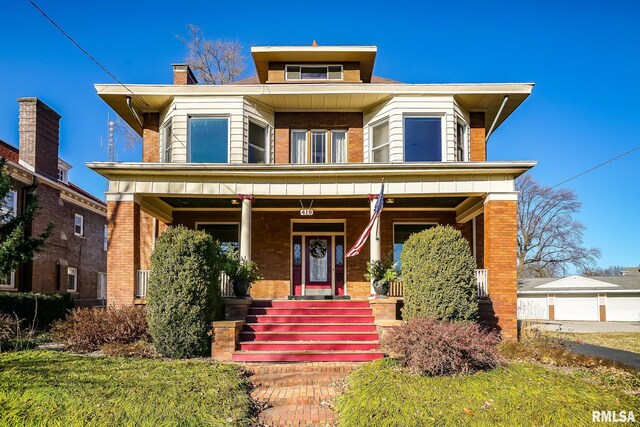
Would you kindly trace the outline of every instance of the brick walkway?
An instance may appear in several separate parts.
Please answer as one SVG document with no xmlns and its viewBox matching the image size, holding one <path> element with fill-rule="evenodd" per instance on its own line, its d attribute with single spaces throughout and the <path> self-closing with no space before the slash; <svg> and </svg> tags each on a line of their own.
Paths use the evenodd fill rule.
<svg viewBox="0 0 640 427">
<path fill-rule="evenodd" d="M 243 364 L 247 369 L 253 372 L 251 380 L 256 387 L 251 396 L 265 408 L 260 415 L 260 421 L 266 426 L 272 427 L 281 426 L 334 426 L 337 421 L 332 409 L 334 397 L 340 393 L 343 380 L 351 371 L 359 367 L 362 363 L 344 362 L 325 362 L 321 363 Z"/>
</svg>

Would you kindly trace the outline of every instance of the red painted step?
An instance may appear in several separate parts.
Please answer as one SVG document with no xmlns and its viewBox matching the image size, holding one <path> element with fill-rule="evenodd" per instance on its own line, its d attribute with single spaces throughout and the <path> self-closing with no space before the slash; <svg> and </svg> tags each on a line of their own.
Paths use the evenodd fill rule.
<svg viewBox="0 0 640 427">
<path fill-rule="evenodd" d="M 262 316 L 247 316 L 246 321 L 249 323 L 295 323 L 302 324 L 335 323 L 370 323 L 374 321 L 374 316 L 351 316 L 329 315 L 319 315 L 277 316 L 268 315 Z"/>
<path fill-rule="evenodd" d="M 300 341 L 296 342 L 286 341 L 264 341 L 262 342 L 246 342 L 240 343 L 238 350 L 245 351 L 335 351 L 361 351 L 380 350 L 378 341 L 362 342 L 336 341 L 332 342 L 328 341 L 321 342 L 317 341 Z"/>
<path fill-rule="evenodd" d="M 368 316 L 372 316 L 372 309 L 368 308 L 332 308 L 316 307 L 294 308 L 272 307 L 250 307 L 248 314 L 251 315 L 311 315 L 317 314 L 336 315 L 347 315 Z"/>
<path fill-rule="evenodd" d="M 252 303 L 252 307 L 266 307 L 289 308 L 370 308 L 370 305 L 368 301 L 351 300 L 254 300 Z"/>
<path fill-rule="evenodd" d="M 321 352 L 323 351 L 283 351 L 277 352 L 242 351 L 238 352 L 234 352 L 231 359 L 236 362 L 313 362 L 370 361 L 382 358 L 384 354 L 380 352 L 339 351 Z"/>
<path fill-rule="evenodd" d="M 312 324 L 282 323 L 251 323 L 244 326 L 244 331 L 267 332 L 345 332 L 375 332 L 377 327 L 373 324 L 366 323 L 330 324 Z"/>
<path fill-rule="evenodd" d="M 339 340 L 348 341 L 374 341 L 378 340 L 378 333 L 374 333 L 326 332 L 253 332 L 243 331 L 240 335 L 241 342 L 283 341 L 288 341 L 292 342 L 301 341 L 335 341 Z"/>
</svg>

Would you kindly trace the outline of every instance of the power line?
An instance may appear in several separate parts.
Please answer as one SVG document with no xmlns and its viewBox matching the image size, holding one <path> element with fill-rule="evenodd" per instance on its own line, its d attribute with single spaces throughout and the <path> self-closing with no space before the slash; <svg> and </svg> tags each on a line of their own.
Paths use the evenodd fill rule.
<svg viewBox="0 0 640 427">
<path fill-rule="evenodd" d="M 66 37 L 81 51 L 96 64 L 115 81 L 123 87 L 134 96 L 141 100 L 145 105 L 145 106 L 150 107 L 150 105 L 141 96 L 136 94 L 123 83 L 112 73 L 86 50 L 77 42 L 59 25 L 51 18 L 32 0 L 26 0 L 35 8 L 53 25 Z"/>
<path fill-rule="evenodd" d="M 631 149 L 617 156 L 610 159 L 591 168 L 582 172 L 563 181 L 551 187 L 554 188 L 564 184 L 586 174 L 601 167 L 610 163 L 635 151 L 640 149 L 640 145 L 636 147 Z"/>
</svg>

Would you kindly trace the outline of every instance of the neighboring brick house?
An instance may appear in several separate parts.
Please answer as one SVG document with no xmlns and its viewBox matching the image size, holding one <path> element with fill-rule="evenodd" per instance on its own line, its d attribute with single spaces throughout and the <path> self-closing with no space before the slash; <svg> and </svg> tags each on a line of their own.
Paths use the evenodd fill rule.
<svg viewBox="0 0 640 427">
<path fill-rule="evenodd" d="M 221 241 L 238 247 L 242 256 L 256 261 L 265 278 L 250 290 L 254 298 L 280 299 L 290 296 L 349 296 L 353 299 L 367 299 L 371 293 L 371 284 L 363 278 L 367 261 L 379 259 L 391 251 L 397 260 L 408 235 L 437 224 L 448 224 L 461 231 L 470 244 L 477 263 L 481 294 L 489 293 L 482 303 L 483 318 L 496 324 L 507 338 L 516 336 L 516 219 L 517 197 L 513 180 L 536 164 L 530 161 L 487 161 L 486 140 L 529 95 L 534 85 L 528 83 L 486 84 L 405 84 L 372 75 L 377 48 L 345 46 L 252 47 L 257 77 L 224 86 L 199 85 L 187 65 L 174 65 L 174 85 L 95 85 L 99 96 L 143 137 L 142 163 L 90 163 L 89 167 L 108 178 L 109 278 L 108 302 L 121 306 L 142 302 L 152 240 L 168 225 L 180 224 L 206 230 Z M 344 254 L 355 242 L 368 221 L 384 178 L 386 203 L 374 235 L 358 257 L 344 259 Z M 315 255 L 308 249 L 321 247 Z"/>
<path fill-rule="evenodd" d="M 38 195 L 40 211 L 33 221 L 29 232 L 33 235 L 41 233 L 50 221 L 54 224 L 53 234 L 32 261 L 9 275 L 0 286 L 0 290 L 13 291 L 28 291 L 46 293 L 69 292 L 77 305 L 93 305 L 104 304 L 106 295 L 106 204 L 69 181 L 68 176 L 71 166 L 58 157 L 60 115 L 37 98 L 19 98 L 19 150 L 0 139 L 0 155 L 8 160 L 5 166 L 10 174 L 14 189 L 1 207 L 18 215 L 23 210 L 26 202 L 34 193 Z"/>
</svg>

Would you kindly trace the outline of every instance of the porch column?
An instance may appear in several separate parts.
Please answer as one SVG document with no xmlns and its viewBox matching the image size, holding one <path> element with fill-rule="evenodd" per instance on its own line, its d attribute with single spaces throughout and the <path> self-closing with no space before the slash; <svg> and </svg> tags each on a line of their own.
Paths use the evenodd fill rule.
<svg viewBox="0 0 640 427">
<path fill-rule="evenodd" d="M 108 233 L 107 272 L 107 305 L 124 306 L 134 304 L 137 271 L 140 267 L 139 233 L 140 229 L 140 206 L 134 199 L 134 195 L 108 195 L 107 202 L 107 229 Z"/>
<path fill-rule="evenodd" d="M 251 204 L 253 199 L 253 195 L 249 195 L 239 194 L 237 199 L 241 200 L 241 214 L 240 237 L 240 257 L 247 260 L 251 260 Z"/>
<path fill-rule="evenodd" d="M 374 223 L 369 237 L 370 245 L 370 262 L 381 260 L 381 244 L 380 233 L 379 218 L 377 218 Z M 374 214 L 375 208 L 379 195 L 377 194 L 369 194 L 370 206 L 370 216 Z M 371 281 L 370 288 L 370 295 L 375 295 L 375 291 L 373 287 L 373 281 Z"/>
<path fill-rule="evenodd" d="M 489 193 L 486 197 L 484 203 L 484 266 L 487 270 L 488 290 L 494 322 L 505 339 L 513 339 L 517 338 L 517 245 L 517 191 L 507 193 Z"/>
</svg>

